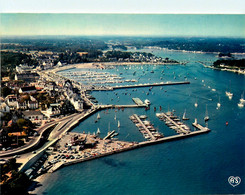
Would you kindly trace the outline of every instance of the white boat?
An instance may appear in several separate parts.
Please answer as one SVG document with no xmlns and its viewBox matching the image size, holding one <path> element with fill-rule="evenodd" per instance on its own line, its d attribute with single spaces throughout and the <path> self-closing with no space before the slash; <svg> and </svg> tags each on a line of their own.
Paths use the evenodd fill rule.
<svg viewBox="0 0 245 195">
<path fill-rule="evenodd" d="M 142 119 L 146 119 L 148 117 L 145 115 L 140 115 L 139 118 Z"/>
<path fill-rule="evenodd" d="M 217 106 L 217 108 L 220 108 L 221 105 L 218 101 Z"/>
<path fill-rule="evenodd" d="M 145 102 L 145 104 L 150 105 L 152 103 L 147 99 L 143 102 Z"/>
<path fill-rule="evenodd" d="M 240 99 L 240 103 L 245 103 L 244 94 L 243 92 Z"/>
<path fill-rule="evenodd" d="M 96 133 L 99 134 L 100 134 L 100 129 L 98 128 Z"/>
<path fill-rule="evenodd" d="M 98 112 L 97 119 L 100 119 L 101 118 L 99 114 Z"/>
<path fill-rule="evenodd" d="M 194 105 L 196 107 L 198 107 L 197 99 L 196 97 L 196 101 Z"/>
<path fill-rule="evenodd" d="M 239 102 L 238 105 L 238 107 L 243 108 L 244 106 L 245 105 L 241 102 Z"/>
<path fill-rule="evenodd" d="M 189 120 L 189 118 L 186 118 L 186 109 L 183 115 L 182 120 Z"/>
<path fill-rule="evenodd" d="M 217 104 L 217 109 L 219 109 L 221 107 L 220 98 L 219 96 L 219 102 Z"/>
<path fill-rule="evenodd" d="M 120 126 L 120 121 L 118 119 L 118 129 Z"/>
<path fill-rule="evenodd" d="M 233 96 L 233 93 L 232 93 L 228 91 L 225 92 L 229 99 L 231 100 Z M 230 82 L 230 89 L 231 89 L 231 80 Z M 230 91 L 231 91 L 231 90 L 230 90 Z"/>
<path fill-rule="evenodd" d="M 194 124 L 197 124 L 197 118 L 195 118 Z"/>
<path fill-rule="evenodd" d="M 208 112 L 207 108 L 207 104 L 206 106 L 206 116 L 204 118 L 205 122 L 209 120 Z"/>
<path fill-rule="evenodd" d="M 233 96 L 233 93 L 227 91 L 225 92 L 229 99 L 231 100 Z"/>
<path fill-rule="evenodd" d="M 118 119 L 117 118 L 115 113 L 114 120 Z"/>
</svg>

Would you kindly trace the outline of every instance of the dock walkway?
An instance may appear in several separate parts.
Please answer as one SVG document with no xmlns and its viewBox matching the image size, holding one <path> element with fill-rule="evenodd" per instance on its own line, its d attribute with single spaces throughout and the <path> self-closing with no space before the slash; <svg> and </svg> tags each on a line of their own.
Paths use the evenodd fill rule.
<svg viewBox="0 0 245 195">
<path fill-rule="evenodd" d="M 140 122 L 140 124 L 151 138 L 151 140 L 156 140 L 155 136 L 153 136 L 153 135 L 146 126 L 141 120 L 138 116 L 139 115 L 135 114 L 133 115 L 138 122 L 139 124 Z"/>
<path fill-rule="evenodd" d="M 201 125 L 196 122 L 195 122 L 191 124 L 193 125 L 193 126 L 200 130 L 211 130 L 206 127 L 201 126 Z"/>
<path fill-rule="evenodd" d="M 168 122 L 169 122 L 175 126 L 179 131 L 180 129 L 180 133 L 182 133 L 186 134 L 190 132 L 191 131 L 186 130 L 180 125 L 176 123 L 172 118 L 171 120 L 171 117 L 164 113 L 157 113 L 156 116 L 161 119 L 161 118 L 165 118 L 166 119 L 165 123 Z M 183 123 L 182 125 L 184 125 Z"/>
</svg>

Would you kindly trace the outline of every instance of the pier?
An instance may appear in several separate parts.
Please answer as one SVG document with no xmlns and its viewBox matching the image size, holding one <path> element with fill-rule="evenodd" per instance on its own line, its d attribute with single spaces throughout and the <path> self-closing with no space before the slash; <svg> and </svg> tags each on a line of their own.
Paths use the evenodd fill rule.
<svg viewBox="0 0 245 195">
<path fill-rule="evenodd" d="M 151 138 L 151 140 L 156 140 L 156 139 L 152 134 L 150 131 L 138 116 L 139 115 L 135 114 L 133 115 L 138 122 L 141 126 L 143 129 L 144 127 L 144 129 Z"/>
<path fill-rule="evenodd" d="M 104 138 L 103 140 L 105 140 L 112 137 L 112 136 L 115 132 L 115 130 L 111 131 L 113 132 L 107 133 L 109 134 L 105 137 Z"/>
<path fill-rule="evenodd" d="M 209 130 L 209 131 L 211 130 L 207 127 L 204 127 L 199 124 L 195 121 L 195 122 L 191 124 L 196 128 L 200 130 Z"/>
<path fill-rule="evenodd" d="M 181 133 L 186 134 L 190 133 L 190 129 L 186 125 L 181 122 L 177 122 L 175 121 L 180 120 L 170 112 L 168 113 L 156 113 L 156 115 L 160 120 L 164 120 L 166 125 L 173 129 L 177 131 L 177 133 Z"/>
<path fill-rule="evenodd" d="M 145 105 L 142 101 L 141 99 L 137 98 L 132 98 L 133 101 L 139 106 L 145 106 Z"/>
</svg>

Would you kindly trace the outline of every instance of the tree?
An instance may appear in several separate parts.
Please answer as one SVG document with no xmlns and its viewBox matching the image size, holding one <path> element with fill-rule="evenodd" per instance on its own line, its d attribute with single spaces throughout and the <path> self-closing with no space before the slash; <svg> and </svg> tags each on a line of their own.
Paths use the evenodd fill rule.
<svg viewBox="0 0 245 195">
<path fill-rule="evenodd" d="M 4 98 L 5 97 L 10 94 L 12 93 L 12 89 L 8 88 L 10 87 L 4 86 L 1 90 L 1 94 Z"/>
</svg>

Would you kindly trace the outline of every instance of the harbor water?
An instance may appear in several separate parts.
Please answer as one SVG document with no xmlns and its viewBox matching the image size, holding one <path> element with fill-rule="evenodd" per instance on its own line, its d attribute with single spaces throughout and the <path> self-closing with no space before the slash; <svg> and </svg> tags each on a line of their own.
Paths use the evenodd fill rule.
<svg viewBox="0 0 245 195">
<path fill-rule="evenodd" d="M 245 149 L 245 108 L 239 108 L 237 104 L 242 94 L 245 90 L 245 76 L 229 72 L 215 70 L 206 68 L 196 61 L 201 61 L 209 65 L 218 58 L 213 54 L 188 53 L 163 50 L 144 49 L 145 52 L 151 52 L 155 55 L 181 61 L 188 61 L 187 65 L 146 65 L 116 66 L 111 69 L 100 70 L 96 69 L 88 71 L 106 72 L 117 75 L 129 80 L 136 79 L 138 83 L 114 83 L 109 85 L 119 85 L 176 81 L 190 81 L 190 84 L 184 85 L 157 86 L 153 87 L 121 89 L 110 91 L 95 91 L 90 94 L 97 99 L 98 104 L 116 104 L 121 105 L 134 104 L 131 98 L 138 97 L 143 101 L 148 98 L 151 103 L 149 111 L 142 108 L 133 108 L 101 110 L 79 124 L 72 132 L 95 132 L 100 129 L 100 137 L 105 137 L 109 130 L 119 132 L 118 139 L 128 141 L 144 141 L 145 139 L 133 122 L 129 118 L 132 114 L 146 115 L 157 130 L 167 136 L 176 134 L 174 130 L 169 128 L 156 117 L 156 113 L 175 110 L 175 114 L 181 118 L 186 109 L 186 117 L 191 119 L 183 122 L 193 129 L 192 124 L 196 118 L 201 125 L 205 126 L 204 117 L 207 109 L 210 120 L 207 125 L 211 129 L 209 133 L 187 138 L 149 146 L 70 166 L 61 169 L 49 175 L 38 189 L 38 194 L 105 194 L 122 195 L 131 194 L 135 195 L 166 194 L 224 194 L 245 193 L 244 181 L 245 177 Z M 233 187 L 227 182 L 230 176 L 238 176 L 242 179 L 240 185 Z M 234 95 L 231 100 L 226 96 L 225 91 L 231 91 Z M 84 69 L 72 69 L 59 73 L 64 74 L 70 71 L 84 71 Z M 96 119 L 99 112 L 101 119 Z M 218 101 L 222 105 L 217 108 Z M 120 121 L 120 126 L 118 129 L 118 121 Z M 197 103 L 197 108 L 193 105 Z"/>
</svg>

